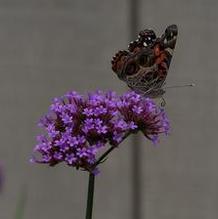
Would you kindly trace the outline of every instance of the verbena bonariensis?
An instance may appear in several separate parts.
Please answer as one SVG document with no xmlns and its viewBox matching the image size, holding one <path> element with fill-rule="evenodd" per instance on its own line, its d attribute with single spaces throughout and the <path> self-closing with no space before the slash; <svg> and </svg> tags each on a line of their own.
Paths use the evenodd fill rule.
<svg viewBox="0 0 218 219">
<path fill-rule="evenodd" d="M 150 140 L 155 143 L 157 142 L 160 134 L 163 133 L 167 134 L 169 130 L 169 122 L 163 109 L 156 105 L 154 101 L 148 98 L 145 98 L 138 94 L 132 91 L 119 96 L 114 92 L 108 92 L 98 91 L 90 93 L 85 97 L 76 92 L 72 91 L 59 98 L 54 98 L 48 112 L 44 117 L 40 119 L 39 126 L 44 129 L 45 133 L 37 136 L 37 144 L 34 150 L 34 155 L 31 161 L 38 163 L 44 163 L 53 166 L 64 161 L 67 165 L 88 171 L 92 173 L 97 173 L 97 165 L 98 163 L 97 154 L 107 143 L 113 147 L 117 147 L 124 139 L 132 133 L 136 133 L 140 131 Z"/>
</svg>

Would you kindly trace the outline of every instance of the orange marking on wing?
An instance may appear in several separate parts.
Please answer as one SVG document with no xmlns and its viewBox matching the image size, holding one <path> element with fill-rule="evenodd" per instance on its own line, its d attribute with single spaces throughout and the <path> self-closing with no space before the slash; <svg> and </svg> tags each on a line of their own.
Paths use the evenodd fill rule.
<svg viewBox="0 0 218 219">
<path fill-rule="evenodd" d="M 154 50 L 154 52 L 155 56 L 159 56 L 161 51 L 160 52 L 160 47 L 159 44 L 155 45 Z"/>
</svg>

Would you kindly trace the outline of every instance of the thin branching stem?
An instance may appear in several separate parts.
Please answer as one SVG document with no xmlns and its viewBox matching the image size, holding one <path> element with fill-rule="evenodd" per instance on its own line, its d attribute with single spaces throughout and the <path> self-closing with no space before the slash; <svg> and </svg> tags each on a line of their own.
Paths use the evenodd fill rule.
<svg viewBox="0 0 218 219">
<path fill-rule="evenodd" d="M 87 203 L 86 212 L 86 219 L 92 219 L 93 204 L 94 192 L 95 179 L 95 175 L 92 173 L 90 173 L 89 176 L 88 191 Z"/>
</svg>

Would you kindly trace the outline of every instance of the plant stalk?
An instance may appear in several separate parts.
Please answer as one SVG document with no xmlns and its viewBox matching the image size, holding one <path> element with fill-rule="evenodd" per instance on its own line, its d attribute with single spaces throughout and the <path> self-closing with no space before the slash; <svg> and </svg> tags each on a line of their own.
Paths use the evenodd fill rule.
<svg viewBox="0 0 218 219">
<path fill-rule="evenodd" d="M 117 149 L 117 146 L 127 138 L 130 134 L 130 132 L 127 132 L 123 137 L 122 141 L 118 144 L 117 145 L 115 144 L 110 147 L 104 154 L 102 154 L 93 166 L 93 168 L 99 165 L 103 159 L 107 157 L 108 154 L 112 152 L 116 147 Z"/>
<path fill-rule="evenodd" d="M 89 177 L 88 190 L 87 205 L 86 210 L 86 219 L 92 219 L 93 202 L 94 194 L 94 189 L 95 179 L 95 175 L 93 173 L 89 173 Z"/>
<path fill-rule="evenodd" d="M 95 175 L 94 174 L 90 172 L 89 175 L 88 192 L 87 202 L 86 213 L 86 219 L 92 219 L 93 202 L 94 194 Z M 107 157 L 107 155 L 113 151 L 116 147 L 118 145 L 113 145 L 103 154 L 99 158 L 93 166 L 92 169 L 93 169 L 100 164 L 103 159 Z M 122 141 L 125 140 L 130 133 L 128 131 L 123 137 Z"/>
</svg>

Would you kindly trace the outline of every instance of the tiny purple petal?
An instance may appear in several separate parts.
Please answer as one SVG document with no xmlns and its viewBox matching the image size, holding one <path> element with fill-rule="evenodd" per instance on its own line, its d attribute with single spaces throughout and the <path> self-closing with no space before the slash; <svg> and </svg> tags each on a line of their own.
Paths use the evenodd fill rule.
<svg viewBox="0 0 218 219">
<path fill-rule="evenodd" d="M 69 166 L 70 165 L 76 164 L 77 160 L 77 158 L 72 154 L 66 154 L 65 160 Z"/>
</svg>

